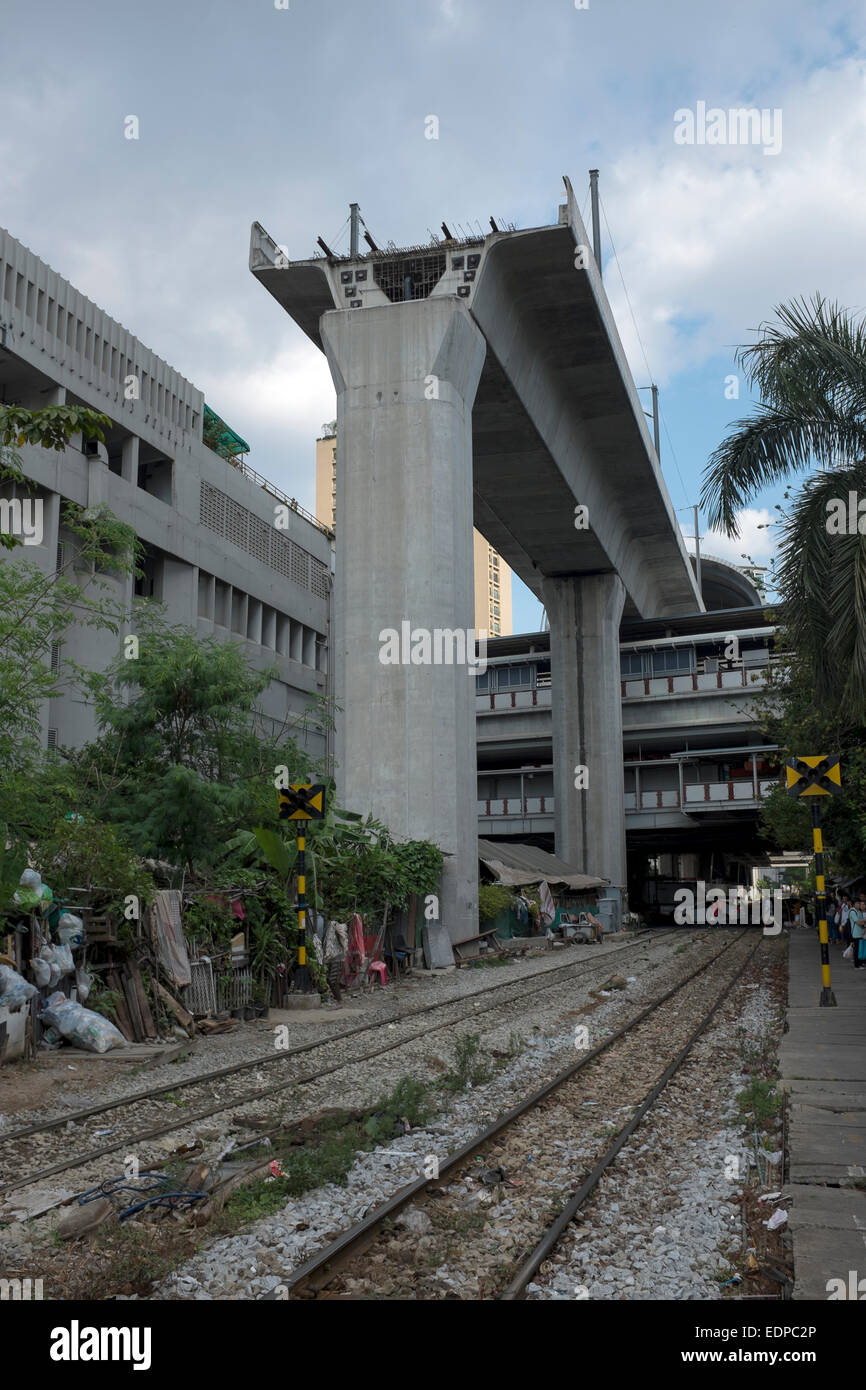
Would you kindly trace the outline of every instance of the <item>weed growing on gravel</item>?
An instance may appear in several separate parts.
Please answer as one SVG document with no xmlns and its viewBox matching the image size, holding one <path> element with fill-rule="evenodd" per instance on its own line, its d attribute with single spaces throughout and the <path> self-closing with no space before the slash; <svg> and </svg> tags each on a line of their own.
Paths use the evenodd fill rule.
<svg viewBox="0 0 866 1390">
<path fill-rule="evenodd" d="M 398 1134 L 405 1132 L 406 1127 L 415 1128 L 422 1126 L 430 1119 L 433 1110 L 428 1085 L 412 1077 L 404 1077 L 397 1083 L 392 1092 L 383 1096 L 366 1122 L 365 1133 L 377 1143 L 386 1142 Z"/>
<path fill-rule="evenodd" d="M 491 1078 L 492 1070 L 481 1048 L 479 1034 L 470 1034 L 458 1039 L 454 1051 L 454 1069 L 441 1078 L 440 1085 L 443 1089 L 453 1092 L 457 1092 L 486 1083 Z"/>
<path fill-rule="evenodd" d="M 273 1137 L 271 1146 L 248 1151 L 249 1158 L 275 1159 L 282 1165 L 283 1177 L 272 1179 L 260 1178 L 240 1188 L 231 1195 L 217 1222 L 219 1231 L 232 1231 L 282 1208 L 287 1199 L 330 1183 L 343 1187 L 358 1152 L 367 1151 L 427 1122 L 435 1110 L 428 1086 L 412 1077 L 404 1077 L 369 1110 L 322 1116 L 313 1132 L 306 1134 L 302 1143 L 293 1132 Z"/>
<path fill-rule="evenodd" d="M 757 1078 L 751 1081 L 748 1087 L 738 1093 L 737 1100 L 738 1107 L 743 1123 L 750 1126 L 756 1123 L 760 1128 L 777 1117 L 781 1109 L 781 1099 L 775 1090 L 775 1082 Z"/>
<path fill-rule="evenodd" d="M 160 1227 L 131 1221 L 122 1226 L 111 1222 L 97 1230 L 90 1246 L 97 1258 L 101 1255 L 110 1255 L 112 1285 L 117 1292 L 147 1290 L 152 1283 L 166 1276 L 176 1264 L 176 1255 L 162 1247 Z"/>
</svg>

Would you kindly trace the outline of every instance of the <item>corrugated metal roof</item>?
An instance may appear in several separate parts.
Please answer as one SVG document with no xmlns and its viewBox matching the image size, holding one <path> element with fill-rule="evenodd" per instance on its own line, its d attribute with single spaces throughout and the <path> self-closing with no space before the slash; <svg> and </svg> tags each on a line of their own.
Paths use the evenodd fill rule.
<svg viewBox="0 0 866 1390">
<path fill-rule="evenodd" d="M 565 884 L 577 892 L 602 886 L 610 881 L 605 878 L 579 873 L 570 865 L 556 856 L 535 846 L 509 842 L 505 844 L 478 838 L 478 857 L 496 876 L 500 882 L 508 886 L 517 886 L 545 881 L 551 884 Z"/>
</svg>

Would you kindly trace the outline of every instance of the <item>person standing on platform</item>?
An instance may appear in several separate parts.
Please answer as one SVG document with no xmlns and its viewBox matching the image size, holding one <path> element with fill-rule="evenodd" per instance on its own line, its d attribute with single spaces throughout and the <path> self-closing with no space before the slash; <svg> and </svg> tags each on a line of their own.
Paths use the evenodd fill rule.
<svg viewBox="0 0 866 1390">
<path fill-rule="evenodd" d="M 859 897 L 849 911 L 849 924 L 852 941 L 852 963 L 855 969 L 861 966 L 861 943 L 864 937 L 864 920 L 866 920 L 866 903 Z"/>
<path fill-rule="evenodd" d="M 843 942 L 846 947 L 851 942 L 850 923 L 849 919 L 851 907 L 851 901 L 849 895 L 843 894 L 839 917 L 840 934 Z"/>
</svg>

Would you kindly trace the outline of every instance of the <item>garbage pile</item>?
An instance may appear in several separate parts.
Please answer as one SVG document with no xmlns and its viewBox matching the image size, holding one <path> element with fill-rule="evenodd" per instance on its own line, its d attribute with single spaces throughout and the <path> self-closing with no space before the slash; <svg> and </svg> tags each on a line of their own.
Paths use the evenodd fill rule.
<svg viewBox="0 0 866 1390">
<path fill-rule="evenodd" d="M 17 910 L 25 920 L 18 921 L 7 940 L 11 951 L 0 958 L 0 1022 L 14 1019 L 13 1044 L 8 1057 L 0 1053 L 0 1061 L 23 1054 L 24 1020 L 20 1015 L 29 1013 L 33 1021 L 33 1032 L 43 1048 L 53 1049 L 65 1042 L 96 1054 L 128 1045 L 122 1033 L 103 1015 L 85 1007 L 93 982 L 86 966 L 86 934 L 82 918 L 57 901 L 37 870 L 29 868 L 23 871 L 13 898 L 13 917 Z M 28 948 L 31 953 L 27 965 L 22 958 Z M 29 967 L 32 982 L 21 972 Z M 78 964 L 72 953 L 82 952 Z"/>
</svg>

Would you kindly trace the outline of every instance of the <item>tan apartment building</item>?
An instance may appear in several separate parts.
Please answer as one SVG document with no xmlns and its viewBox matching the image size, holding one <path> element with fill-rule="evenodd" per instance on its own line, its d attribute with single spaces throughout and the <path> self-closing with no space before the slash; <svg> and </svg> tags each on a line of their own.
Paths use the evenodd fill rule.
<svg viewBox="0 0 866 1390">
<path fill-rule="evenodd" d="M 512 570 L 476 529 L 474 535 L 475 629 L 484 630 L 491 636 L 510 636 L 513 631 L 512 604 Z M 336 485 L 336 435 L 334 423 L 323 426 L 323 435 L 316 440 L 316 491 L 315 510 L 317 517 L 333 528 L 335 523 Z"/>
</svg>

